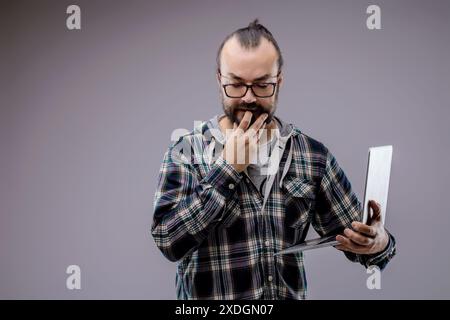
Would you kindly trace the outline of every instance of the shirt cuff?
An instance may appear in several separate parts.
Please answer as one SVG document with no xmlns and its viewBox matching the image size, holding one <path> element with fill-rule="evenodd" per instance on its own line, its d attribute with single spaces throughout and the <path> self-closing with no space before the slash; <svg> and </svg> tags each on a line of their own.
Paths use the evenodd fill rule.
<svg viewBox="0 0 450 320">
<path fill-rule="evenodd" d="M 388 244 L 385 249 L 381 252 L 375 254 L 369 255 L 361 255 L 360 258 L 363 265 L 367 268 L 374 265 L 378 266 L 381 270 L 383 270 L 389 261 L 395 256 L 396 252 L 396 242 L 394 237 L 388 232 L 389 238 L 389 240 Z"/>
<path fill-rule="evenodd" d="M 214 162 L 211 170 L 205 178 L 205 182 L 209 184 L 223 196 L 227 198 L 231 197 L 237 189 L 238 185 L 243 177 L 241 173 L 240 173 L 221 156 Z"/>
</svg>

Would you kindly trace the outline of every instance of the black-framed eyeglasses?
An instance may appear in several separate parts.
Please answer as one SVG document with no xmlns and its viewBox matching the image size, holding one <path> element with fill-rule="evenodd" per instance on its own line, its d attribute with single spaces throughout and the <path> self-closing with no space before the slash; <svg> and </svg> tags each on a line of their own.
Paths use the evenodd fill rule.
<svg viewBox="0 0 450 320">
<path fill-rule="evenodd" d="M 273 82 L 259 82 L 248 85 L 244 83 L 238 82 L 240 83 L 235 83 L 223 84 L 222 86 L 227 97 L 232 98 L 241 98 L 245 96 L 250 88 L 254 96 L 261 98 L 268 98 L 274 95 L 277 83 Z M 224 76 L 218 70 L 218 74 L 222 77 L 229 79 L 228 77 Z M 277 75 L 269 78 L 278 77 L 282 71 L 279 71 Z"/>
</svg>

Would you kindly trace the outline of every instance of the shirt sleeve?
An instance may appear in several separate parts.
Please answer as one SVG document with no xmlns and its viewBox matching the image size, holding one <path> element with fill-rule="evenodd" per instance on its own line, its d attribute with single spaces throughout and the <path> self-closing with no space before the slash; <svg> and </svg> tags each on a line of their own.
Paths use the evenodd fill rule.
<svg viewBox="0 0 450 320">
<path fill-rule="evenodd" d="M 171 147 L 165 154 L 160 170 L 157 189 L 155 194 L 153 222 L 151 232 L 157 246 L 170 261 L 178 261 L 197 249 L 215 226 L 224 220 L 226 200 L 232 196 L 243 176 L 220 156 L 211 166 L 211 169 L 204 178 L 200 178 L 193 164 L 189 163 L 178 151 L 177 147 Z"/>
<path fill-rule="evenodd" d="M 351 228 L 352 221 L 362 221 L 362 206 L 355 193 L 353 192 L 351 184 L 336 159 L 328 149 L 327 154 L 326 163 L 320 183 L 317 197 L 316 208 L 316 213 L 313 217 L 312 224 L 315 230 L 322 236 L 342 234 L 345 228 Z M 373 255 L 361 255 L 348 252 L 344 252 L 346 257 L 353 262 L 358 262 L 367 267 L 371 265 L 376 265 L 382 270 L 396 253 L 394 237 L 389 232 L 389 243 L 385 250 L 380 253 Z"/>
<path fill-rule="evenodd" d="M 345 254 L 350 260 L 359 262 L 367 268 L 374 265 L 378 267 L 381 270 L 383 270 L 391 259 L 395 256 L 396 252 L 396 242 L 394 236 L 388 231 L 389 238 L 389 242 L 385 249 L 381 252 L 376 254 L 368 255 L 357 255 L 347 252 Z"/>
</svg>

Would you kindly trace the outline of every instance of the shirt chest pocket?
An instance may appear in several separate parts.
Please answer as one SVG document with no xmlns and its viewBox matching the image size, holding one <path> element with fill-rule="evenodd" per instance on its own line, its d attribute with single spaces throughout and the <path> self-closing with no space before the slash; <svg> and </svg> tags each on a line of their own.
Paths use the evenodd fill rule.
<svg viewBox="0 0 450 320">
<path fill-rule="evenodd" d="M 288 177 L 283 181 L 284 199 L 285 211 L 284 224 L 286 227 L 290 227 L 296 229 L 303 228 L 307 226 L 310 220 L 310 216 L 315 205 L 316 191 L 316 186 L 313 181 L 295 177 Z"/>
</svg>

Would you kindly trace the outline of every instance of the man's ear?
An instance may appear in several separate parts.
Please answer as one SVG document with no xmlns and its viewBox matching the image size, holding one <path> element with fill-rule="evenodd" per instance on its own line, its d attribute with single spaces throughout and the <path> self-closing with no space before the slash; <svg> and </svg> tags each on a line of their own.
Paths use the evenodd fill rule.
<svg viewBox="0 0 450 320">
<path fill-rule="evenodd" d="M 278 80 L 278 87 L 281 87 L 284 82 L 284 80 L 283 73 L 280 73 Z"/>
<path fill-rule="evenodd" d="M 220 73 L 218 69 L 216 71 L 216 79 L 219 86 L 221 85 L 220 78 Z"/>
</svg>

